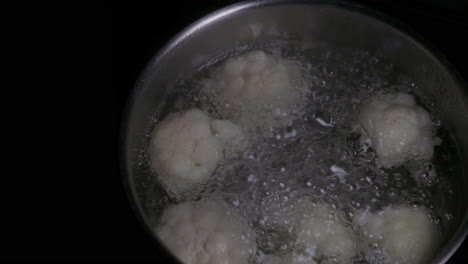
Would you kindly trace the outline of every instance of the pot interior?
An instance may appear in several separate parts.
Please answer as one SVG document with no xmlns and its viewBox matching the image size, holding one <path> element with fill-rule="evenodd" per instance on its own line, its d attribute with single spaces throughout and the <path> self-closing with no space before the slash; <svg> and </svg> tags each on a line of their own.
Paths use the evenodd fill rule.
<svg viewBox="0 0 468 264">
<path fill-rule="evenodd" d="M 444 263 L 453 253 L 465 237 L 467 228 L 467 218 L 468 184 L 466 172 L 468 168 L 468 137 L 465 136 L 468 130 L 468 105 L 467 88 L 455 71 L 443 57 L 407 29 L 390 21 L 383 15 L 359 6 L 332 1 L 256 1 L 252 3 L 241 3 L 218 11 L 196 22 L 174 38 L 150 62 L 138 81 L 130 101 L 123 134 L 123 161 L 129 190 L 138 212 L 147 226 L 152 225 L 149 215 L 155 213 L 147 211 L 148 203 L 165 199 L 162 187 L 153 187 L 154 178 L 148 175 L 148 168 L 141 165 L 145 156 L 142 152 L 150 130 L 155 111 L 164 112 L 170 102 L 166 101 L 166 96 L 177 81 L 190 78 L 204 65 L 240 47 L 278 41 L 307 44 L 318 47 L 339 47 L 364 51 L 385 61 L 392 65 L 395 71 L 412 78 L 425 98 L 432 102 L 443 124 L 456 144 L 459 164 L 453 177 L 449 179 L 454 187 L 454 198 L 444 205 L 451 208 L 453 218 L 445 233 L 444 243 L 434 258 L 434 263 Z M 151 187 L 151 202 L 147 197 Z"/>
</svg>

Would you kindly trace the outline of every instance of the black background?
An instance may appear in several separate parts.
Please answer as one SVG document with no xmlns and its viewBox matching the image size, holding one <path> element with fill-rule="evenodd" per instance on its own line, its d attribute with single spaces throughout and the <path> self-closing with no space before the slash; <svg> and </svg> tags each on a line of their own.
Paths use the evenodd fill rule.
<svg viewBox="0 0 468 264">
<path fill-rule="evenodd" d="M 192 1 L 156 1 L 130 1 L 111 4 L 107 10 L 112 12 L 111 24 L 102 34 L 112 34 L 111 53 L 112 87 L 115 103 L 114 122 L 111 133 L 114 144 L 110 154 L 103 153 L 98 155 L 111 155 L 109 167 L 95 162 L 83 157 L 74 163 L 83 164 L 90 164 L 85 184 L 79 184 L 80 189 L 71 194 L 54 192 L 41 194 L 45 198 L 36 200 L 34 196 L 24 203 L 22 207 L 11 213 L 21 215 L 21 220 L 12 219 L 10 225 L 2 227 L 8 232 L 1 232 L 0 237 L 9 242 L 0 247 L 1 257 L 20 259 L 90 259 L 161 260 L 160 254 L 156 250 L 150 238 L 141 226 L 130 207 L 121 179 L 117 147 L 123 109 L 128 95 L 138 75 L 149 60 L 169 39 L 198 18 L 236 1 L 216 0 Z M 404 22 L 440 49 L 457 68 L 464 78 L 468 80 L 468 40 L 467 5 L 455 0 L 449 1 L 438 0 L 426 1 L 421 0 L 405 1 L 384 1 L 360 0 L 359 2 L 379 10 Z M 468 258 L 462 253 L 468 249 L 468 242 L 462 246 L 448 263 L 468 263 Z M 73 187 L 74 183 L 62 181 L 57 183 Z M 99 166 L 94 175 L 89 175 L 94 165 Z M 95 132 L 90 128 L 90 134 Z M 55 217 L 45 217 L 51 214 Z"/>
</svg>

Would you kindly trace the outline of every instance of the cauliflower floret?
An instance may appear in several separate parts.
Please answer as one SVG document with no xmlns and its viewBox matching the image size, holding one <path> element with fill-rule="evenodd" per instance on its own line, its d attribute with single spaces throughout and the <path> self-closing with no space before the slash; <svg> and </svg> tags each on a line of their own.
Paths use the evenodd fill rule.
<svg viewBox="0 0 468 264">
<path fill-rule="evenodd" d="M 296 253 L 290 257 L 295 259 L 296 263 L 313 263 L 314 259 L 318 259 L 322 258 L 327 259 L 328 263 L 338 263 L 347 264 L 356 254 L 357 250 L 354 235 L 345 225 L 342 214 L 337 210 L 333 209 L 322 203 L 317 203 L 307 200 L 296 200 L 281 208 L 278 213 L 274 212 L 269 215 L 265 221 L 265 225 L 274 227 L 289 226 L 294 227 L 297 236 L 295 248 Z"/>
<path fill-rule="evenodd" d="M 249 256 L 254 250 L 254 246 L 252 233 L 248 225 L 241 219 L 229 214 L 220 207 L 214 201 L 201 201 L 197 202 L 188 202 L 170 206 L 165 210 L 161 219 L 160 224 L 156 230 L 158 236 L 174 255 L 178 257 L 183 263 L 192 264 L 247 264 Z"/>
<path fill-rule="evenodd" d="M 211 175 L 215 169 L 218 163 L 224 157 L 225 144 L 235 146 L 236 151 L 241 151 L 246 145 L 244 137 L 240 128 L 228 121 L 222 120 L 210 120 L 209 116 L 203 111 L 197 109 L 193 109 L 180 113 L 173 113 L 156 125 L 151 134 L 149 145 L 150 163 L 151 169 L 157 173 L 161 182 L 168 191 L 175 193 L 179 193 L 190 189 L 193 185 L 205 182 Z M 242 142 L 242 144 L 233 145 L 237 142 Z"/>
<path fill-rule="evenodd" d="M 431 160 L 433 153 L 433 147 L 436 141 L 432 137 L 432 123 L 429 115 L 427 111 L 417 105 L 412 95 L 401 93 L 374 96 L 368 103 L 362 106 L 359 117 L 359 121 L 363 129 L 363 141 L 370 142 L 377 155 L 379 164 L 385 168 L 389 168 L 395 166 L 399 166 L 408 161 L 413 160 Z"/>
<path fill-rule="evenodd" d="M 307 252 L 317 250 L 316 254 L 324 257 L 328 259 L 328 263 L 350 263 L 350 261 L 356 254 L 356 246 L 352 232 L 347 228 L 343 220 L 343 217 L 339 211 L 333 209 L 322 203 L 313 203 L 308 201 L 307 203 L 303 205 L 306 209 L 300 222 L 298 234 L 298 242 L 305 245 Z"/>
<path fill-rule="evenodd" d="M 430 217 L 423 207 L 387 207 L 377 213 L 371 213 L 367 210 L 358 211 L 355 215 L 354 219 L 354 223 L 361 228 L 365 236 L 370 243 L 377 243 L 382 247 L 384 255 L 387 257 L 386 263 L 413 264 L 427 263 L 431 257 L 438 244 L 440 238 L 436 227 L 431 221 Z"/>
<path fill-rule="evenodd" d="M 269 110 L 275 116 L 286 116 L 290 111 L 289 105 L 295 100 L 303 98 L 303 94 L 306 92 L 304 86 L 295 84 L 300 78 L 299 68 L 289 61 L 268 55 L 260 50 L 254 50 L 228 59 L 219 66 L 214 72 L 210 79 L 206 80 L 203 91 L 215 91 L 224 102 L 226 107 L 233 110 L 234 115 L 241 114 L 237 118 L 241 120 L 251 118 L 256 121 L 260 121 L 261 118 L 265 118 L 265 110 Z"/>
</svg>

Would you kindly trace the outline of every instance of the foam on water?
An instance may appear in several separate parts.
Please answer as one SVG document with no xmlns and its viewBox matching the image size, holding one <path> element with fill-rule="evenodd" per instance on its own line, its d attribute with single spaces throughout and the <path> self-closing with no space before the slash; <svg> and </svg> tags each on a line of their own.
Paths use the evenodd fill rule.
<svg viewBox="0 0 468 264">
<path fill-rule="evenodd" d="M 451 181 L 454 176 L 457 158 L 455 148 L 449 134 L 445 131 L 432 103 L 419 92 L 417 84 L 409 78 L 398 73 L 392 65 L 364 51 L 301 43 L 269 42 L 241 49 L 261 48 L 268 53 L 290 59 L 300 68 L 303 79 L 294 81 L 295 85 L 305 85 L 309 92 L 305 104 L 292 101 L 291 106 L 294 110 L 285 119 L 284 125 L 266 128 L 252 126 L 245 129 L 248 137 L 254 142 L 241 156 L 225 159 L 218 167 L 208 182 L 181 196 L 170 198 L 158 184 L 157 179 L 148 169 L 146 154 L 143 146 L 140 163 L 141 171 L 140 177 L 145 179 L 147 191 L 143 197 L 145 209 L 152 218 L 152 223 L 156 224 L 162 208 L 171 203 L 215 196 L 236 208 L 237 212 L 247 218 L 257 234 L 257 252 L 251 263 L 261 263 L 265 254 L 285 255 L 298 252 L 293 214 L 285 214 L 288 207 L 294 206 L 292 201 L 303 199 L 322 202 L 343 213 L 345 225 L 352 231 L 351 220 L 356 210 L 367 208 L 373 212 L 390 205 L 415 205 L 427 207 L 443 234 L 451 220 L 453 209 L 449 206 L 454 190 Z M 375 153 L 365 142 L 361 142 L 359 132 L 356 128 L 356 118 L 359 108 L 365 100 L 377 93 L 403 92 L 417 95 L 418 103 L 431 114 L 437 134 L 442 140 L 442 145 L 435 147 L 435 154 L 432 162 L 416 162 L 401 167 L 389 169 L 378 168 L 375 164 Z M 215 60 L 188 79 L 176 83 L 166 108 L 158 114 L 154 121 L 160 120 L 168 113 L 196 107 L 205 110 L 213 118 L 222 119 L 227 117 L 216 93 L 200 93 L 203 83 L 226 55 Z M 357 235 L 358 253 L 355 263 L 383 263 L 378 248 L 367 244 Z M 281 223 L 275 222 L 275 215 L 285 215 Z M 328 263 L 326 257 L 317 263 Z"/>
</svg>

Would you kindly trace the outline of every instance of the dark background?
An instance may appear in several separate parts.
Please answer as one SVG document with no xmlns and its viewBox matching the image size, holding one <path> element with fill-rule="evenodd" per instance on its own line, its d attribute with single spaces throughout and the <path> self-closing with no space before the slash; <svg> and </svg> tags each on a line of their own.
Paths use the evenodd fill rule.
<svg viewBox="0 0 468 264">
<path fill-rule="evenodd" d="M 110 176 L 86 181 L 88 185 L 97 185 L 92 191 L 84 190 L 77 192 L 78 196 L 67 201 L 75 209 L 67 210 L 66 206 L 53 204 L 48 211 L 43 211 L 40 203 L 36 205 L 34 199 L 28 202 L 32 205 L 20 214 L 30 216 L 21 222 L 21 232 L 16 232 L 13 225 L 13 235 L 9 236 L 7 245 L 2 247 L 2 257 L 21 259 L 94 259 L 161 260 L 160 253 L 156 251 L 152 241 L 141 226 L 129 205 L 121 178 L 116 146 L 111 153 L 111 174 L 107 166 L 97 171 Z M 114 3 L 110 7 L 112 18 L 110 22 L 112 62 L 112 90 L 115 102 L 114 124 L 113 128 L 115 145 L 117 145 L 123 109 L 128 95 L 138 75 L 149 60 L 169 39 L 198 18 L 236 1 L 220 0 L 186 1 L 154 1 L 133 1 Z M 464 78 L 468 81 L 468 21 L 468 7 L 465 0 L 437 0 L 425 1 L 421 0 L 393 1 L 359 0 L 355 1 L 372 7 L 398 19 L 412 28 L 444 53 L 460 72 Z M 464 256 L 464 251 L 468 250 L 467 241 L 448 263 L 468 263 L 468 256 Z M 53 210 L 57 211 L 52 219 L 43 216 Z M 53 194 L 50 199 L 51 203 L 58 198 Z M 79 161 L 86 164 L 86 157 Z"/>
</svg>

